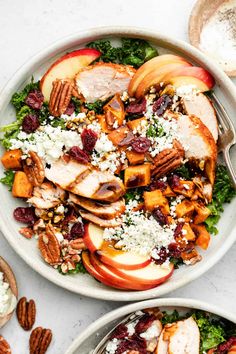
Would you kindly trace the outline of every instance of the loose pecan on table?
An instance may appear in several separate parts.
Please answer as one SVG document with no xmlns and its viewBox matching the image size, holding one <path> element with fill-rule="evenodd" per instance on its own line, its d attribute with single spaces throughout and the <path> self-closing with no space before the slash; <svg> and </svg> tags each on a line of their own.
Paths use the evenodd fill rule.
<svg viewBox="0 0 236 354">
<path fill-rule="evenodd" d="M 36 306 L 34 300 L 30 299 L 32 300 L 27 301 L 26 297 L 22 297 L 18 302 L 16 310 L 17 318 L 19 323 L 23 329 L 27 331 L 31 329 L 32 329 L 33 326 L 35 322 L 36 312 Z"/>
<path fill-rule="evenodd" d="M 49 110 L 52 115 L 56 117 L 58 117 L 65 113 L 70 103 L 72 95 L 73 96 L 78 96 L 78 94 L 74 86 L 73 80 L 67 79 L 56 79 L 53 83 L 52 91 L 51 92 L 49 102 Z"/>
<path fill-rule="evenodd" d="M 24 171 L 26 174 L 29 180 L 34 186 L 38 186 L 41 185 L 45 177 L 45 171 L 44 166 L 41 159 L 36 152 L 31 151 L 30 150 L 29 155 L 24 162 Z"/>
<path fill-rule="evenodd" d="M 157 178 L 167 174 L 181 165 L 183 157 L 184 157 L 184 151 L 181 145 L 178 141 L 174 141 L 173 146 L 174 147 L 170 149 L 166 149 L 162 151 L 157 155 L 155 157 L 153 160 L 152 175 L 153 175 Z"/>
<path fill-rule="evenodd" d="M 42 231 L 39 235 L 38 243 L 38 247 L 44 260 L 51 265 L 56 265 L 61 262 L 60 261 L 60 245 L 58 240 L 55 234 L 55 230 L 51 224 L 47 224 L 45 231 Z"/>
<path fill-rule="evenodd" d="M 11 349 L 7 341 L 0 335 L 0 354 L 11 354 Z"/>
<path fill-rule="evenodd" d="M 36 327 L 32 332 L 30 336 L 29 344 L 30 350 L 30 354 L 44 354 L 47 350 L 51 342 L 52 338 L 52 331 L 49 329 L 45 329 L 41 327 Z"/>
</svg>

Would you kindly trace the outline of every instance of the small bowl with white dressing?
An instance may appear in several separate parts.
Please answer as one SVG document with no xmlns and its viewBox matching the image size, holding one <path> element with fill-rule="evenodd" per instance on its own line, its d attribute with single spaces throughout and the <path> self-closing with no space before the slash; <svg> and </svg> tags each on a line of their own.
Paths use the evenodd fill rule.
<svg viewBox="0 0 236 354">
<path fill-rule="evenodd" d="M 18 290 L 16 280 L 14 274 L 12 270 L 6 261 L 1 257 L 0 258 L 0 328 L 4 326 L 11 318 L 13 314 L 16 307 L 18 294 Z"/>
</svg>

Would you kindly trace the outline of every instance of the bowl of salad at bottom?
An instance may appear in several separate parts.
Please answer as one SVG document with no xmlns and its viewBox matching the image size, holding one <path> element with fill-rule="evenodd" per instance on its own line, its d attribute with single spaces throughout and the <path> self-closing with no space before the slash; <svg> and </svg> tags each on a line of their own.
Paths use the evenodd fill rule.
<svg viewBox="0 0 236 354">
<path fill-rule="evenodd" d="M 224 104 L 231 118 L 236 105 L 235 88 L 223 72 L 191 46 L 154 33 L 136 29 L 102 28 L 71 36 L 46 49 L 22 67 L 8 84 L 1 96 L 1 123 L 2 139 L 1 168 L 5 175 L 1 180 L 1 195 L 3 207 L 0 211 L 0 226 L 6 238 L 24 260 L 48 279 L 69 290 L 85 295 L 103 299 L 133 301 L 162 295 L 183 285 L 205 272 L 222 257 L 234 241 L 236 203 L 235 194 L 225 168 L 219 161 L 217 154 L 218 124 L 211 95 L 212 89 Z M 3 184 L 9 185 L 10 193 Z"/>
<path fill-rule="evenodd" d="M 159 354 L 165 354 L 169 353 L 176 354 L 182 353 L 195 354 L 204 353 L 213 354 L 217 354 L 235 353 L 236 347 L 236 316 L 232 314 L 227 313 L 221 308 L 196 300 L 180 298 L 162 298 L 140 302 L 125 306 L 111 312 L 98 319 L 76 338 L 65 354 L 97 354 L 95 349 L 103 338 L 107 336 L 106 344 L 104 350 L 100 353 L 109 354 L 148 354 L 152 353 Z"/>
</svg>

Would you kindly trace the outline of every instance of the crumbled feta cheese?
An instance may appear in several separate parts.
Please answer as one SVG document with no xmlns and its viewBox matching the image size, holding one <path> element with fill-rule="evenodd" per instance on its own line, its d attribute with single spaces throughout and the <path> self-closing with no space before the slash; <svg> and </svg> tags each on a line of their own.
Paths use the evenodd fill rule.
<svg viewBox="0 0 236 354">
<path fill-rule="evenodd" d="M 160 331 L 157 326 L 155 322 L 154 322 L 146 331 L 140 334 L 140 337 L 145 339 L 146 340 L 150 340 L 154 338 L 157 338 L 159 336 L 160 332 Z"/>
<path fill-rule="evenodd" d="M 197 85 L 185 85 L 178 87 L 176 90 L 176 95 L 180 97 L 184 97 L 186 99 L 191 99 L 192 96 L 197 94 L 199 91 L 196 86 Z"/>
<path fill-rule="evenodd" d="M 1 271 L 0 273 L 0 317 L 4 316 L 12 312 L 16 306 L 16 298 L 13 294 L 9 285 L 5 280 L 4 282 L 4 275 Z"/>
<path fill-rule="evenodd" d="M 118 347 L 118 345 L 120 341 L 116 338 L 115 338 L 111 340 L 107 343 L 106 350 L 106 354 L 115 354 Z"/>
</svg>

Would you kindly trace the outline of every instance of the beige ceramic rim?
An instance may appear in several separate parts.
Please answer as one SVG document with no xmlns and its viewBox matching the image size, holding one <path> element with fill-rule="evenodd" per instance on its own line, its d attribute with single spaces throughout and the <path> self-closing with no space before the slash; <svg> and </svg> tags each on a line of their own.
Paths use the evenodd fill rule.
<svg viewBox="0 0 236 354">
<path fill-rule="evenodd" d="M 17 71 L 7 84 L 0 95 L 0 112 L 6 108 L 12 93 L 16 91 L 30 76 L 39 66 L 48 62 L 51 57 L 70 48 L 99 38 L 120 36 L 133 37 L 138 37 L 155 42 L 169 50 L 173 50 L 187 56 L 191 60 L 195 61 L 200 65 L 202 65 L 212 73 L 216 80 L 219 86 L 224 87 L 224 92 L 230 101 L 236 105 L 236 91 L 234 85 L 221 69 L 202 53 L 192 46 L 182 41 L 172 39 L 154 31 L 133 27 L 102 27 L 100 28 L 94 28 L 68 36 L 58 41 L 34 56 Z M 9 231 L 7 223 L 11 223 L 9 214 L 6 219 L 2 208 L 0 208 L 0 228 L 9 243 L 22 259 L 37 272 L 55 284 L 70 291 L 83 295 L 99 299 L 114 301 L 137 301 L 162 296 L 186 284 L 195 279 L 204 273 L 220 260 L 222 256 L 226 253 L 235 241 L 235 237 L 234 226 L 230 231 L 225 242 L 220 247 L 215 254 L 205 260 L 199 268 L 192 268 L 191 273 L 179 278 L 175 283 L 171 282 L 147 291 L 135 292 L 128 291 L 118 292 L 113 289 L 93 288 L 86 287 L 86 281 L 83 282 L 84 286 L 76 287 L 75 282 L 70 281 L 53 270 L 53 272 L 49 272 L 43 261 L 39 261 L 25 251 L 23 247 L 17 247 L 16 242 L 16 234 Z"/>
<path fill-rule="evenodd" d="M 76 350 L 78 350 L 80 345 L 86 342 L 87 338 L 98 333 L 101 328 L 110 322 L 125 316 L 133 312 L 147 308 L 158 307 L 185 307 L 191 309 L 197 309 L 209 312 L 231 321 L 236 324 L 236 316 L 229 313 L 218 307 L 201 301 L 184 298 L 164 298 L 160 299 L 157 299 L 134 303 L 134 304 L 124 306 L 110 312 L 99 319 L 86 328 L 73 342 L 64 354 L 74 354 Z"/>
</svg>

